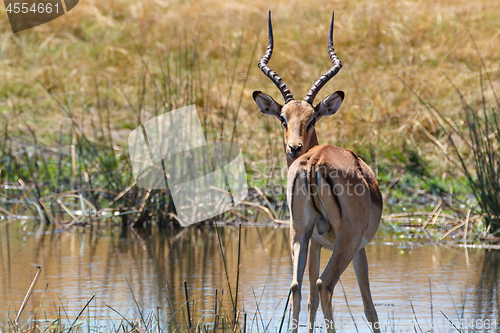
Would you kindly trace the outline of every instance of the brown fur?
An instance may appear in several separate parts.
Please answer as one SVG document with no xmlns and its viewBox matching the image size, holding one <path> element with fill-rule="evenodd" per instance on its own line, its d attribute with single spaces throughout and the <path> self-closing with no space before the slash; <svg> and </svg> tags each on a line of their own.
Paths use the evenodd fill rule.
<svg viewBox="0 0 500 333">
<path fill-rule="evenodd" d="M 338 91 L 328 96 L 314 107 L 312 103 L 319 89 L 340 70 L 341 64 L 334 51 L 332 38 L 333 32 L 333 15 L 330 27 L 328 49 L 334 66 L 317 81 L 309 92 L 304 101 L 295 101 L 285 84 L 267 65 L 272 53 L 273 43 L 270 13 L 269 15 L 269 36 L 267 52 L 261 60 L 259 66 L 279 88 L 286 102 L 283 107 L 271 97 L 259 91 L 253 93 L 254 100 L 262 113 L 276 117 L 282 123 L 283 135 L 283 143 L 289 169 L 288 175 L 287 198 L 291 214 L 290 229 L 290 236 L 293 270 L 291 289 L 292 297 L 292 332 L 297 333 L 301 298 L 301 289 L 306 263 L 309 259 L 310 293 L 308 304 L 309 315 L 308 322 L 308 331 L 313 332 L 315 318 L 320 298 L 328 331 L 334 331 L 331 299 L 334 287 L 348 264 L 353 261 L 367 319 L 371 324 L 378 325 L 378 317 L 372 301 L 369 285 L 368 268 L 364 246 L 372 239 L 379 225 L 382 211 L 382 197 L 375 175 L 368 165 L 352 151 L 328 145 L 319 146 L 314 123 L 325 116 L 330 116 L 337 112 L 345 96 L 343 92 Z M 319 279 L 319 263 L 321 246 L 333 251 L 330 261 Z M 379 328 L 375 326 L 372 331 L 379 333 Z"/>
<path fill-rule="evenodd" d="M 374 173 L 368 165 L 350 150 L 327 145 L 319 145 L 313 121 L 336 112 L 344 96 L 342 92 L 335 92 L 315 107 L 304 101 L 300 102 L 292 101 L 282 106 L 269 96 L 256 91 L 253 96 L 259 108 L 264 114 L 274 116 L 282 121 L 283 143 L 289 169 L 287 197 L 291 213 L 290 236 L 293 267 L 292 294 L 292 304 L 293 320 L 298 321 L 300 309 L 302 278 L 309 259 L 310 295 L 308 303 L 309 317 L 308 321 L 309 333 L 313 331 L 315 317 L 320 298 L 325 319 L 329 327 L 333 329 L 333 316 L 331 302 L 333 290 L 342 273 L 351 261 L 353 261 L 368 321 L 374 324 L 379 321 L 373 304 L 369 287 L 368 268 L 364 246 L 371 240 L 379 226 L 383 203 L 381 192 Z M 331 250 L 333 254 L 321 277 L 319 277 L 319 256 L 321 246 Z M 380 332 L 375 327 L 374 332 Z"/>
</svg>

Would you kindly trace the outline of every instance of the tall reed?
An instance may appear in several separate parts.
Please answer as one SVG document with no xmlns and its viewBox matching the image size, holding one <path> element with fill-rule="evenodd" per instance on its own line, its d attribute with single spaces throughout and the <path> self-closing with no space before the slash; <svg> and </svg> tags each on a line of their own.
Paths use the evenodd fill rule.
<svg viewBox="0 0 500 333">
<path fill-rule="evenodd" d="M 427 104 L 428 108 L 440 121 L 441 126 L 453 148 L 449 153 L 452 159 L 458 160 L 458 165 L 466 176 L 472 192 L 476 195 L 488 229 L 493 233 L 498 233 L 500 228 L 500 102 L 488 73 L 486 71 L 486 78 L 489 83 L 488 92 L 484 86 L 485 81 L 483 74 L 479 74 L 479 82 L 475 89 L 479 96 L 478 100 L 467 100 L 462 91 L 448 78 L 460 100 L 463 117 L 462 121 L 445 116 L 443 112 Z"/>
</svg>

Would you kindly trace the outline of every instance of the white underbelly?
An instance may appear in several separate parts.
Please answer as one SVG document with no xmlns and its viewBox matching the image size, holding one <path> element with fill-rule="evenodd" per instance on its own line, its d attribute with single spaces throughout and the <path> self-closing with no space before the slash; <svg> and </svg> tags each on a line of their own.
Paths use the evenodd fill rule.
<svg viewBox="0 0 500 333">
<path fill-rule="evenodd" d="M 333 251 L 335 243 L 335 234 L 333 231 L 322 234 L 319 234 L 319 233 L 316 227 L 314 227 L 313 231 L 312 236 L 321 246 L 329 250 Z M 364 237 L 362 237 L 362 239 L 358 249 L 359 250 L 363 248 L 368 244 L 370 240 L 368 240 Z"/>
</svg>

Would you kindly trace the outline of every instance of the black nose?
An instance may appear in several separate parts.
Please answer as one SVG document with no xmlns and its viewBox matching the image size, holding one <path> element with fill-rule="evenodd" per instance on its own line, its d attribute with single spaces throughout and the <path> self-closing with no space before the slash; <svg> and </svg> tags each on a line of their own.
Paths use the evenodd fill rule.
<svg viewBox="0 0 500 333">
<path fill-rule="evenodd" d="M 299 153 L 302 148 L 302 144 L 295 145 L 289 144 L 288 145 L 290 149 L 292 155 L 293 153 L 293 155 Z"/>
</svg>

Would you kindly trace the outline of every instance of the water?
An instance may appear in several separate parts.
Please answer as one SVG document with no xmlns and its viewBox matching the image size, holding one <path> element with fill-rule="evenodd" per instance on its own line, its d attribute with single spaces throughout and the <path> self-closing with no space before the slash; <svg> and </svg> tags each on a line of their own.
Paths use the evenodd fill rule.
<svg viewBox="0 0 500 333">
<path fill-rule="evenodd" d="M 159 313 L 168 332 L 167 322 L 175 310 L 181 309 L 174 319 L 184 325 L 185 307 L 184 280 L 187 284 L 194 322 L 213 323 L 216 289 L 224 311 L 230 314 L 232 307 L 220 247 L 215 229 L 206 227 L 176 231 L 153 229 L 149 231 L 133 231 L 128 229 L 112 231 L 51 232 L 27 223 L 12 222 L 0 225 L 0 323 L 5 324 L 9 318 L 14 319 L 37 270 L 31 266 L 32 263 L 42 266 L 41 275 L 20 321 L 25 321 L 35 314 L 39 318 L 53 320 L 59 316 L 67 322 L 72 322 L 91 297 L 96 295 L 82 318 L 105 331 L 120 323 L 119 313 L 128 319 L 139 319 L 139 307 L 144 315 Z M 438 332 L 446 332 L 451 325 L 445 316 L 458 326 L 457 314 L 464 317 L 466 325 L 499 325 L 500 309 L 499 305 L 500 251 L 443 247 L 388 245 L 379 241 L 366 246 L 372 293 L 383 331 L 411 332 L 430 329 L 432 322 Z M 237 308 L 247 313 L 247 331 L 263 332 L 263 326 L 276 333 L 283 315 L 292 275 L 287 228 L 242 227 L 240 278 Z M 337 329 L 346 332 L 370 332 L 365 324 L 362 304 L 353 269 L 351 265 L 341 277 L 342 284 L 336 287 L 333 298 Z M 233 227 L 219 228 L 232 291 L 235 295 L 237 269 L 238 229 Z M 307 275 L 304 284 L 300 324 L 307 322 Z M 331 252 L 324 250 L 322 254 L 322 268 L 326 265 Z M 322 314 L 318 311 L 317 324 L 322 322 Z M 290 323 L 286 315 L 285 327 Z"/>
</svg>

